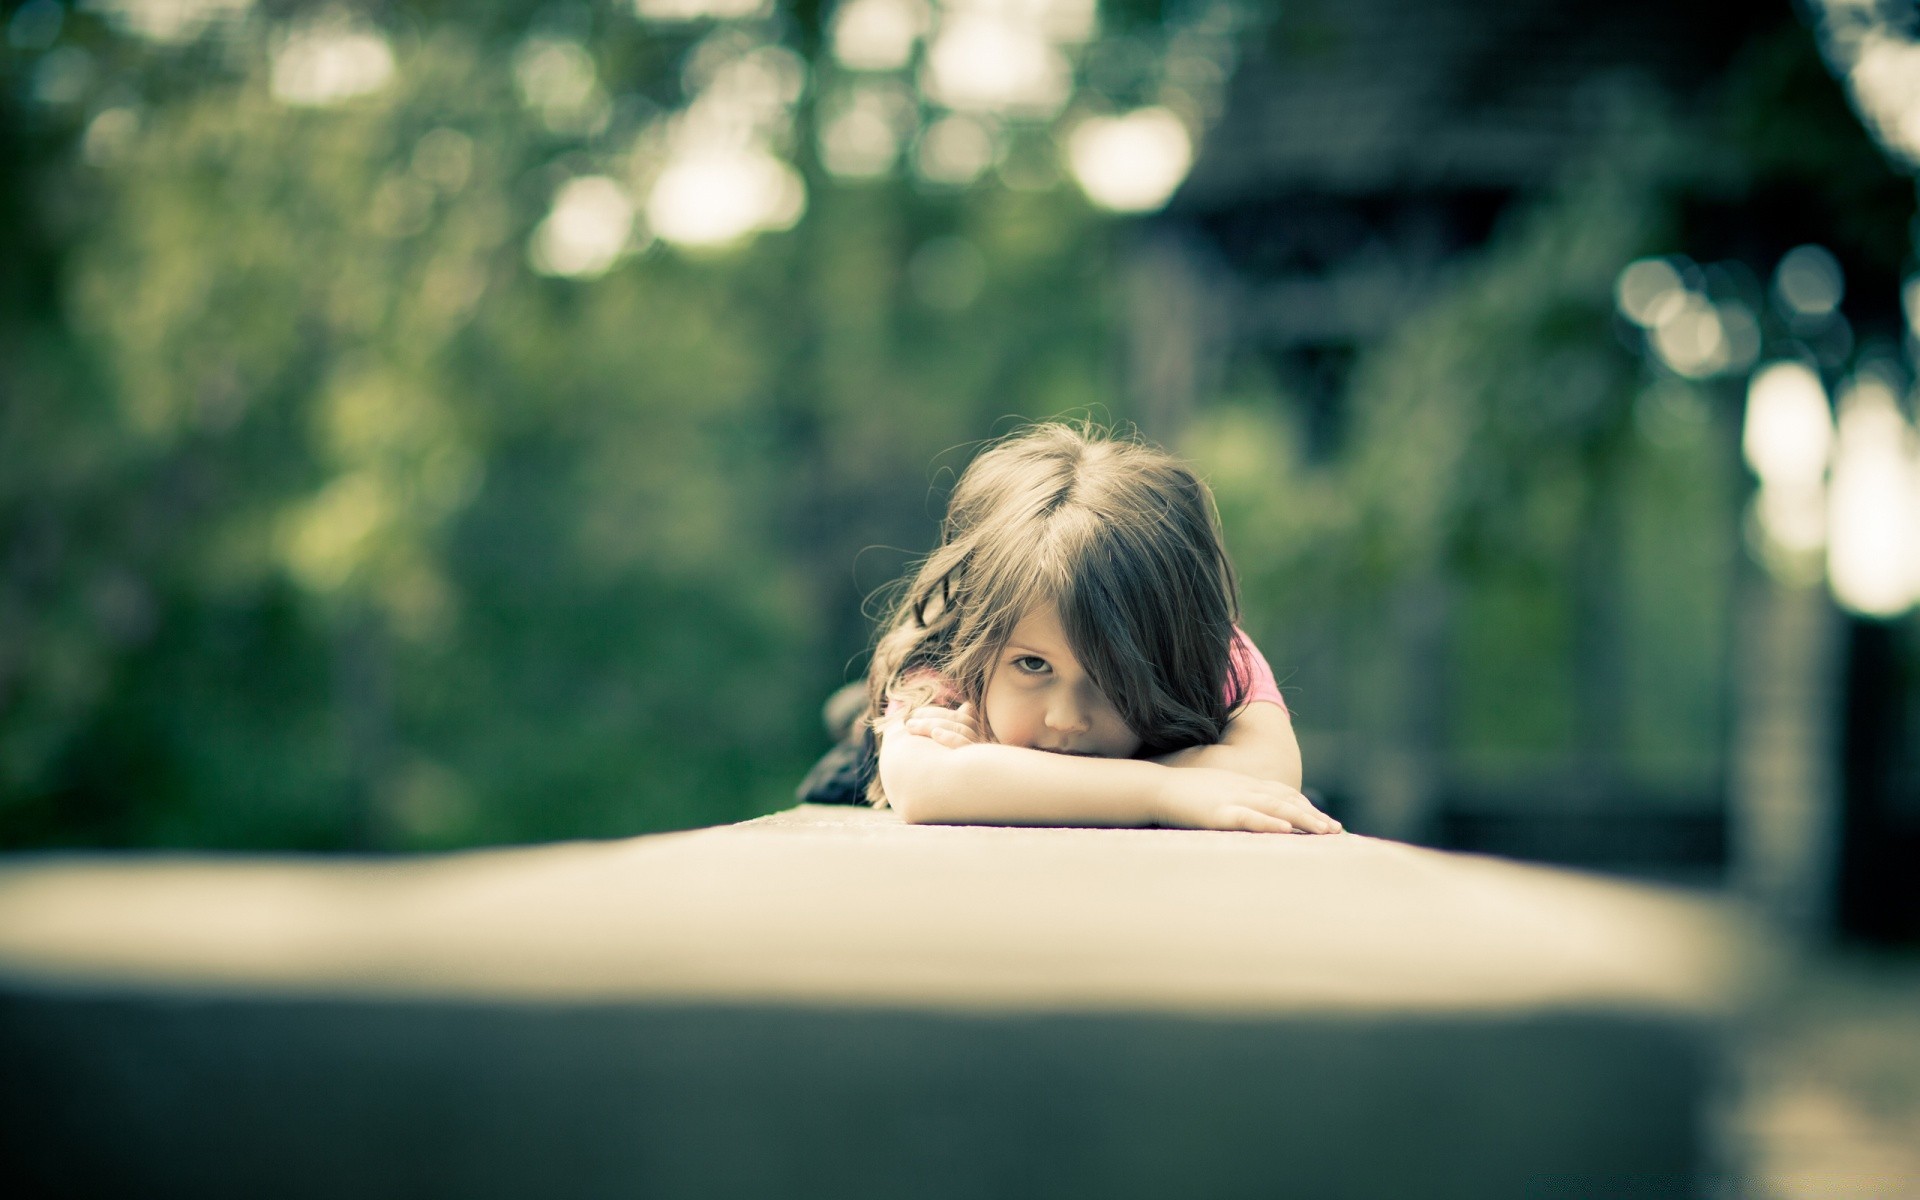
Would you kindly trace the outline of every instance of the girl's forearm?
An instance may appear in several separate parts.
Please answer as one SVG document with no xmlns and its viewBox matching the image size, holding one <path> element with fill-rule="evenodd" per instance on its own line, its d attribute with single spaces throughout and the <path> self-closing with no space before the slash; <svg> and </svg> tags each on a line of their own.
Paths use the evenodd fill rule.
<svg viewBox="0 0 1920 1200">
<path fill-rule="evenodd" d="M 1297 788 L 1301 785 L 1302 771 L 1298 749 L 1290 747 L 1249 747 L 1221 743 L 1192 747 L 1153 758 L 1153 763 L 1176 768 L 1206 768 L 1227 770 L 1255 778 L 1275 781 Z"/>
<path fill-rule="evenodd" d="M 1139 826 L 1157 823 L 1160 792 L 1168 768 L 1149 761 L 1076 757 L 990 743 L 980 743 L 951 749 L 930 744 L 901 748 L 902 754 L 882 758 L 883 782 L 891 803 L 910 823 L 955 824 L 973 823 L 1082 826 Z M 895 757 L 896 770 L 888 771 L 888 757 Z"/>
<path fill-rule="evenodd" d="M 1232 719 L 1220 743 L 1196 746 L 1156 757 L 1152 761 L 1171 767 L 1222 769 L 1299 788 L 1302 782 L 1301 752 L 1290 721 L 1282 708 L 1257 702 Z"/>
</svg>

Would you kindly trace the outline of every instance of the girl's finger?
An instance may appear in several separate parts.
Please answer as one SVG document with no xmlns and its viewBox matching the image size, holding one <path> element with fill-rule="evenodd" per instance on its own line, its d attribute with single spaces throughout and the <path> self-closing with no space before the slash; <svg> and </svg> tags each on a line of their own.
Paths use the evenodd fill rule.
<svg viewBox="0 0 1920 1200">
<path fill-rule="evenodd" d="M 1226 810 L 1224 814 L 1228 822 L 1224 828 L 1256 832 L 1290 833 L 1294 831 L 1295 826 L 1285 818 L 1245 806 L 1235 806 Z"/>
<path fill-rule="evenodd" d="M 930 718 L 916 718 L 908 721 L 906 728 L 909 733 L 930 737 L 949 745 L 965 745 L 975 740 L 970 727 L 951 720 L 938 720 Z"/>
<path fill-rule="evenodd" d="M 1339 832 L 1339 825 L 1322 814 L 1311 813 L 1294 820 L 1295 824 L 1306 832 L 1322 834 L 1328 834 Z"/>
<path fill-rule="evenodd" d="M 1306 832 L 1329 833 L 1341 831 L 1339 824 L 1316 809 L 1302 799 L 1297 799 L 1289 803 L 1283 803 L 1270 811 Z"/>
</svg>

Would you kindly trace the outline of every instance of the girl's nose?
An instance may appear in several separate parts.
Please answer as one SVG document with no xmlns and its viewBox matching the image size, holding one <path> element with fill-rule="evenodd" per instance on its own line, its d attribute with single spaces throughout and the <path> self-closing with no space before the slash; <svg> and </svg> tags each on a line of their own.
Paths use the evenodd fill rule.
<svg viewBox="0 0 1920 1200">
<path fill-rule="evenodd" d="M 1046 723 L 1049 728 L 1064 733 L 1083 733 L 1090 724 L 1085 706 L 1077 702 L 1070 696 L 1063 695 L 1055 698 L 1047 707 Z"/>
</svg>

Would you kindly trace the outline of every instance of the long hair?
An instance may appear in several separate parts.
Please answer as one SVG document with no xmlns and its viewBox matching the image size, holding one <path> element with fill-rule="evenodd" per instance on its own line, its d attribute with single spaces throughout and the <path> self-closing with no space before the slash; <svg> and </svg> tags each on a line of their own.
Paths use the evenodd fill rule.
<svg viewBox="0 0 1920 1200">
<path fill-rule="evenodd" d="M 980 453 L 955 484 L 936 548 L 900 593 L 875 649 L 868 675 L 869 719 L 885 713 L 890 701 L 980 703 L 996 661 L 1018 622 L 1038 605 L 1055 605 L 1076 659 L 1141 742 L 1141 757 L 1218 740 L 1249 684 L 1229 654 L 1237 613 L 1237 583 L 1225 553 L 1211 492 L 1186 464 L 1151 444 L 1094 427 L 1046 423 L 1011 434 Z M 885 799 L 876 773 L 868 795 L 876 804 Z"/>
</svg>

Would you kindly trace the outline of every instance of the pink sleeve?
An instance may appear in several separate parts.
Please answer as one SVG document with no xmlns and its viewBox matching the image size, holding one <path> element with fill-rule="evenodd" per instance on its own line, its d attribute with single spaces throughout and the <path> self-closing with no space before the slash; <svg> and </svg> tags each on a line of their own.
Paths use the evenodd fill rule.
<svg viewBox="0 0 1920 1200">
<path fill-rule="evenodd" d="M 911 683 L 932 682 L 935 686 L 935 693 L 932 698 L 932 703 L 948 706 L 958 705 L 960 698 L 936 672 L 924 668 L 910 673 L 904 682 Z M 907 702 L 890 694 L 882 720 L 890 720 L 905 713 L 909 707 Z"/>
<path fill-rule="evenodd" d="M 1273 671 L 1265 658 L 1244 632 L 1236 627 L 1230 647 L 1231 659 L 1238 672 L 1244 676 L 1248 685 L 1244 699 L 1247 704 L 1264 701 L 1278 705 L 1287 711 L 1287 705 L 1279 690 Z"/>
</svg>

